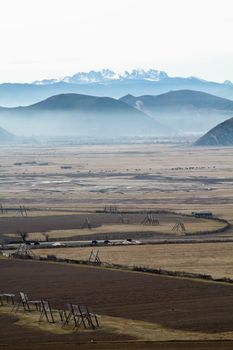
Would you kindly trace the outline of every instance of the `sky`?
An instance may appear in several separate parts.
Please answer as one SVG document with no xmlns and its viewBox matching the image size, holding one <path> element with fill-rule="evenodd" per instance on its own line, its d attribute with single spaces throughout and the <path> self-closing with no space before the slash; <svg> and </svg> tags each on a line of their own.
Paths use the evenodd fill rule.
<svg viewBox="0 0 233 350">
<path fill-rule="evenodd" d="M 226 80 L 233 80 L 233 47 L 232 43 L 233 29 L 233 0 L 0 0 L 0 82 L 30 82 L 47 78 L 57 78 L 74 74 L 80 71 L 99 70 L 105 68 L 109 68 L 119 72 L 136 68 L 152 68 L 165 71 L 171 76 L 195 76 L 209 80 L 222 82 Z"/>
</svg>

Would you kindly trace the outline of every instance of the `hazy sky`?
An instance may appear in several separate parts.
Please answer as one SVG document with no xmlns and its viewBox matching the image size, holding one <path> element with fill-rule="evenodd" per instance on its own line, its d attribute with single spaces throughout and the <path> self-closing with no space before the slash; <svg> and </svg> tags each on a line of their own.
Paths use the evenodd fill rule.
<svg viewBox="0 0 233 350">
<path fill-rule="evenodd" d="M 140 67 L 164 70 L 171 76 L 188 76 L 192 75 L 215 81 L 233 80 L 233 0 L 0 0 L 0 82 L 28 82 L 38 79 L 57 77 L 74 74 L 76 72 L 109 68 L 119 71 Z"/>
</svg>

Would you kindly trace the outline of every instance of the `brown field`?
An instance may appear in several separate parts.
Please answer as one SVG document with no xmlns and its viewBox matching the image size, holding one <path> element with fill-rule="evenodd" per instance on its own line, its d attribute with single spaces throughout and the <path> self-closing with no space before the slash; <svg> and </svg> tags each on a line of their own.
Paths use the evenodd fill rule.
<svg viewBox="0 0 233 350">
<path fill-rule="evenodd" d="M 6 292 L 18 292 L 25 289 L 32 298 L 44 297 L 50 299 L 55 307 L 62 307 L 64 303 L 71 301 L 91 305 L 98 314 L 157 323 L 168 328 L 186 331 L 199 331 L 211 333 L 233 331 L 233 286 L 214 283 L 207 283 L 175 278 L 169 278 L 147 274 L 128 272 L 86 267 L 81 267 L 50 263 L 6 260 L 0 259 L 1 273 L 1 291 Z"/>
<path fill-rule="evenodd" d="M 13 292 L 17 293 L 21 290 L 27 291 L 32 298 L 50 298 L 54 307 L 62 307 L 65 303 L 73 301 L 90 304 L 100 316 L 101 328 L 97 331 L 85 332 L 81 331 L 68 333 L 52 331 L 35 326 L 34 316 L 28 315 L 32 320 L 30 324 L 22 321 L 23 314 L 2 313 L 0 307 L 0 348 L 9 350 L 35 350 L 44 349 L 49 350 L 72 349 L 116 349 L 120 350 L 133 349 L 170 349 L 174 350 L 183 349 L 207 350 L 218 349 L 231 349 L 233 342 L 233 287 L 228 285 L 194 281 L 185 279 L 171 278 L 147 274 L 109 270 L 58 264 L 24 261 L 16 261 L 0 259 L 1 279 L 1 287 L 3 292 Z"/>
<path fill-rule="evenodd" d="M 65 303 L 73 301 L 91 305 L 100 316 L 101 327 L 99 331 L 89 332 L 68 333 L 51 331 L 35 327 L 34 320 L 30 323 L 20 322 L 21 314 L 2 313 L 0 308 L 0 348 L 10 350 L 68 349 L 72 350 L 77 347 L 81 349 L 151 349 L 171 349 L 175 350 L 182 349 L 230 349 L 233 344 L 233 287 L 228 285 L 195 281 L 184 279 L 172 278 L 132 272 L 125 272 L 110 270 L 31 261 L 16 261 L 0 259 L 1 279 L 1 291 L 17 293 L 21 290 L 27 291 L 31 298 L 48 298 L 52 303 L 53 307 L 62 307 Z"/>
<path fill-rule="evenodd" d="M 221 284 L 194 281 L 186 279 L 172 278 L 132 272 L 125 272 L 113 270 L 50 263 L 6 260 L 0 259 L 1 275 L 1 288 L 3 292 L 12 292 L 17 293 L 21 290 L 27 291 L 32 298 L 49 298 L 55 307 L 61 307 L 66 303 L 70 301 L 91 305 L 98 314 L 148 322 L 158 324 L 166 329 L 188 332 L 202 332 L 209 335 L 217 333 L 233 338 L 233 286 Z"/>
<path fill-rule="evenodd" d="M 213 230 L 222 229 L 224 223 L 212 220 L 196 219 L 191 218 L 188 220 L 182 216 L 174 216 L 170 222 L 169 215 L 166 216 L 164 216 L 164 221 L 161 221 L 161 216 L 159 216 L 160 221 L 160 225 L 155 226 L 136 224 L 124 224 L 126 225 L 118 224 L 104 224 L 98 227 L 94 227 L 90 229 L 85 228 L 81 229 L 55 230 L 46 231 L 49 235 L 49 239 L 76 239 L 78 240 L 83 237 L 94 236 L 100 239 L 126 238 L 133 237 L 142 239 L 147 237 L 158 238 L 158 237 L 165 238 L 185 237 L 186 234 L 193 234 L 194 232 L 203 231 L 207 234 L 212 232 Z M 178 220 L 184 222 L 186 231 L 185 233 L 171 231 Z M 42 232 L 33 232 L 28 234 L 28 239 L 45 240 L 44 236 Z M 4 237 L 17 237 L 17 234 L 5 234 Z M 89 214 L 87 214 L 88 218 Z M 1 224 L 1 217 L 0 222 Z"/>
<path fill-rule="evenodd" d="M 128 238 L 128 232 L 132 238 L 143 238 L 147 232 L 147 237 L 174 237 L 178 235 L 192 234 L 196 232 L 203 232 L 207 233 L 224 227 L 224 223 L 213 220 L 202 219 L 169 213 L 165 213 L 155 214 L 154 217 L 159 220 L 160 224 L 156 226 L 150 225 L 142 225 L 141 222 L 145 219 L 146 215 L 133 213 L 124 215 L 130 224 L 121 225 L 121 218 L 119 214 L 91 213 L 69 215 L 14 217 L 0 217 L 0 233 L 6 237 L 9 233 L 17 238 L 17 232 L 30 232 L 29 238 L 44 240 L 43 232 L 47 232 L 51 238 L 75 238 L 92 236 L 101 239 Z M 182 222 L 185 226 L 186 232 L 174 232 L 173 227 L 178 222 Z M 89 229 L 82 228 L 87 216 L 93 228 Z"/>
</svg>

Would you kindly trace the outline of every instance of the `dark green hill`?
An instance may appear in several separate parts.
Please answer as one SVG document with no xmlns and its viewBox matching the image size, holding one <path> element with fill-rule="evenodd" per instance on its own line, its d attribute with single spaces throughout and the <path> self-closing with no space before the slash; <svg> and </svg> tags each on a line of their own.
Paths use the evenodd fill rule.
<svg viewBox="0 0 233 350">
<path fill-rule="evenodd" d="M 162 107 L 166 109 L 179 107 L 188 106 L 192 106 L 196 108 L 208 108 L 220 110 L 233 110 L 233 101 L 203 92 L 191 90 L 179 90 L 177 91 L 171 91 L 167 93 L 154 96 L 152 95 L 147 95 L 136 97 L 129 95 L 124 96 L 120 100 L 125 102 L 132 106 L 136 107 L 136 102 L 140 101 L 148 108 L 155 108 Z"/>
<path fill-rule="evenodd" d="M 197 146 L 233 146 L 233 118 L 230 119 L 218 125 L 212 129 L 203 136 L 196 141 L 195 144 Z"/>
<path fill-rule="evenodd" d="M 167 93 L 155 96 L 147 95 L 135 97 L 131 95 L 127 95 L 121 98 L 120 100 L 134 107 L 139 109 L 165 125 L 176 127 L 178 130 L 186 132 L 205 132 L 215 125 L 233 116 L 233 101 L 206 93 L 198 91 L 188 90 L 180 90 L 178 91 L 171 91 Z"/>
</svg>

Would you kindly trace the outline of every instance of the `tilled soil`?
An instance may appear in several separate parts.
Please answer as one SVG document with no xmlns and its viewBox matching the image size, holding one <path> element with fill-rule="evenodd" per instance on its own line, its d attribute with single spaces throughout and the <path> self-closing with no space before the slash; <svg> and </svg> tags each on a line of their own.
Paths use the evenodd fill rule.
<svg viewBox="0 0 233 350">
<path fill-rule="evenodd" d="M 5 234 L 21 232 L 43 232 L 53 230 L 80 229 L 85 227 L 87 218 L 88 218 L 92 227 L 98 227 L 104 224 L 122 224 L 122 220 L 121 216 L 117 214 L 93 213 L 86 213 L 88 214 L 65 215 L 38 216 L 16 217 L 0 217 L 0 234 Z M 180 220 L 185 223 L 198 222 L 199 219 L 170 213 L 163 213 L 161 214 L 156 214 L 153 216 L 161 222 L 171 223 L 173 225 Z M 147 215 L 143 214 L 139 214 L 134 213 L 125 215 L 131 224 L 141 224 Z"/>
<path fill-rule="evenodd" d="M 97 313 L 137 320 L 141 320 L 160 324 L 165 327 L 184 330 L 211 332 L 233 331 L 233 286 L 221 284 L 160 276 L 100 268 L 82 267 L 71 265 L 30 261 L 21 261 L 0 259 L 1 292 L 16 293 L 23 291 L 27 292 L 31 298 L 41 298 L 50 299 L 54 307 L 63 307 L 66 303 L 71 302 L 90 305 Z"/>
</svg>

